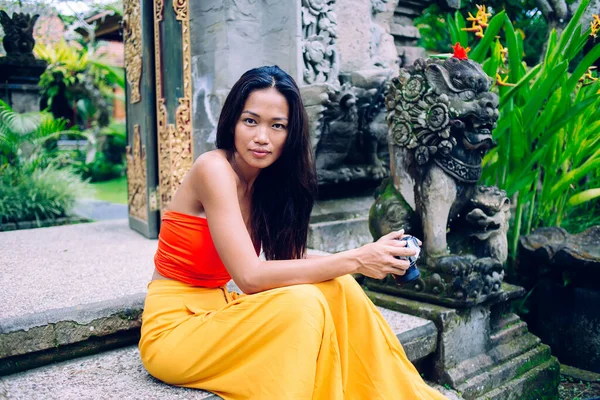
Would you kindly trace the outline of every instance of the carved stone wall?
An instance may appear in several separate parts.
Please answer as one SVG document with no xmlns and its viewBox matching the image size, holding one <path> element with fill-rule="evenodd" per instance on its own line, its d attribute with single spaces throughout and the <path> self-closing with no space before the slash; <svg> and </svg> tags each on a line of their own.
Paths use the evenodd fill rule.
<svg viewBox="0 0 600 400">
<path fill-rule="evenodd" d="M 398 67 L 397 54 L 389 28 L 395 5 L 390 0 L 337 0 L 323 3 L 320 15 L 326 22 L 322 24 L 317 20 L 317 29 L 315 34 L 312 20 L 303 19 L 303 31 L 327 38 L 329 42 L 329 52 L 332 63 L 337 60 L 338 64 L 329 69 L 329 75 L 317 74 L 321 79 L 313 80 L 314 73 L 321 66 L 317 63 L 305 63 L 305 77 L 303 95 L 311 121 L 312 141 L 316 156 L 319 185 L 324 186 L 339 185 L 379 181 L 388 174 L 389 157 L 387 146 L 384 104 L 383 99 L 387 83 L 391 77 L 397 75 Z M 303 16 L 316 12 L 308 7 L 313 2 L 303 1 Z M 337 76 L 332 75 L 337 70 Z M 354 187 L 361 188 L 361 184 Z"/>
</svg>

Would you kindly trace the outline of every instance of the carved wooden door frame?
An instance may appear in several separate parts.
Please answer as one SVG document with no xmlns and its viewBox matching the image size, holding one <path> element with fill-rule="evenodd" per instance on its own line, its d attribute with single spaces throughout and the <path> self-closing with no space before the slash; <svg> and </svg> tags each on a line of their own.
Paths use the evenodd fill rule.
<svg viewBox="0 0 600 400">
<path fill-rule="evenodd" d="M 156 0 L 152 2 L 140 0 L 124 0 L 124 30 L 127 112 L 127 167 L 129 222 L 130 227 L 149 238 L 156 238 L 160 228 L 160 215 L 168 205 L 174 193 L 193 163 L 191 101 L 192 97 L 189 4 L 188 0 Z"/>
</svg>

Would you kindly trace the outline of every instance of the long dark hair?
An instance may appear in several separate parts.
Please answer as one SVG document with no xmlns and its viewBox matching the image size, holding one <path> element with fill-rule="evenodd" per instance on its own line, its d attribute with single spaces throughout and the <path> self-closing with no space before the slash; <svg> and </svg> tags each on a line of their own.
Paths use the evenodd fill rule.
<svg viewBox="0 0 600 400">
<path fill-rule="evenodd" d="M 309 222 L 317 187 L 316 172 L 309 138 L 308 119 L 299 90 L 292 77 L 277 66 L 262 66 L 248 71 L 235 83 L 225 101 L 220 116 L 217 129 L 217 148 L 235 152 L 234 131 L 248 96 L 255 90 L 274 88 L 286 98 L 289 110 L 288 133 L 281 156 L 270 166 L 262 170 L 253 185 L 251 219 L 252 223 L 251 234 L 253 241 L 261 243 L 267 260 L 297 259 L 302 257 L 306 249 Z"/>
</svg>

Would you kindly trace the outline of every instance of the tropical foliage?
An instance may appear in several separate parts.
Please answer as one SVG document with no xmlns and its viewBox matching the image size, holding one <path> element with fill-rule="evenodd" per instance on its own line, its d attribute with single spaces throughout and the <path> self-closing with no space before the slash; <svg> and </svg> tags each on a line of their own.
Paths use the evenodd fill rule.
<svg viewBox="0 0 600 400">
<path fill-rule="evenodd" d="M 0 100 L 0 199 L 0 223 L 18 221 L 53 219 L 67 215 L 71 212 L 77 197 L 88 192 L 88 186 L 70 168 L 60 168 L 60 155 L 53 148 L 56 138 L 65 133 L 66 121 L 56 120 L 48 112 L 19 114 L 13 111 L 7 104 Z"/>
<path fill-rule="evenodd" d="M 42 94 L 47 100 L 48 106 L 55 116 L 66 118 L 83 129 L 98 126 L 102 127 L 108 125 L 112 109 L 109 100 L 115 98 L 114 89 L 125 85 L 123 69 L 110 66 L 93 57 L 93 51 L 75 42 L 68 42 L 61 40 L 57 45 L 49 46 L 37 43 L 34 52 L 40 58 L 48 62 L 48 66 L 40 78 L 39 84 Z"/>
<path fill-rule="evenodd" d="M 523 62 L 523 41 L 505 12 L 500 12 L 491 18 L 485 7 L 478 6 L 478 13 L 465 19 L 459 12 L 448 18 L 451 39 L 465 47 L 473 45 L 468 57 L 482 64 L 487 74 L 495 80 L 500 100 L 500 117 L 493 137 L 499 145 L 489 152 L 484 160 L 484 182 L 503 188 L 516 204 L 510 247 L 512 259 L 515 257 L 518 237 L 539 226 L 568 225 L 570 214 L 580 218 L 588 212 L 593 213 L 598 210 L 597 202 L 600 195 L 600 84 L 592 66 L 600 57 L 600 44 L 594 46 L 582 59 L 581 52 L 593 33 L 593 25 L 586 30 L 581 28 L 580 19 L 591 1 L 583 0 L 572 19 L 559 37 L 554 29 L 550 34 L 542 62 L 530 68 Z M 573 72 L 568 74 L 569 66 Z"/>
</svg>

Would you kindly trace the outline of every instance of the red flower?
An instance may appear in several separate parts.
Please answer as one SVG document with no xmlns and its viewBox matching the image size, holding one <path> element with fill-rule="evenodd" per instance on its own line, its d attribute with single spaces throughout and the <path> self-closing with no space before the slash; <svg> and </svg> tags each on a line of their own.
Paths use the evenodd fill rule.
<svg viewBox="0 0 600 400">
<path fill-rule="evenodd" d="M 461 46 L 459 42 L 458 42 L 452 47 L 454 51 L 453 57 L 459 59 L 464 60 L 468 59 L 467 53 L 471 50 L 468 46 L 466 49 Z"/>
</svg>

